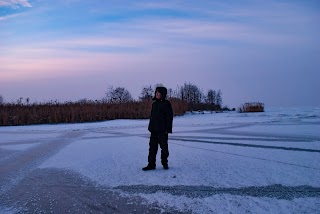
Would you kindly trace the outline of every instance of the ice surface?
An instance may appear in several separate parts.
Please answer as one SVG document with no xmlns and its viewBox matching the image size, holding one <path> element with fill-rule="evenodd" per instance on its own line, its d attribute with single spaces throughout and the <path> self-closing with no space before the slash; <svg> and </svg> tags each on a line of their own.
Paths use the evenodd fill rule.
<svg viewBox="0 0 320 214">
<path fill-rule="evenodd" d="M 39 145 L 37 144 L 31 143 L 33 144 L 20 144 L 14 145 L 0 146 L 0 149 L 9 150 L 23 150 L 28 149 L 34 146 Z"/>
<path fill-rule="evenodd" d="M 10 133 L 19 132 L 27 132 L 31 134 L 25 140 L 45 141 L 43 133 L 47 134 L 48 139 L 61 138 L 62 133 L 79 132 L 83 134 L 64 147 L 60 151 L 43 162 L 38 168 L 58 168 L 71 170 L 77 172 L 104 187 L 110 188 L 128 195 L 138 195 L 146 199 L 146 203 L 155 203 L 163 207 L 172 207 L 181 211 L 191 211 L 195 213 L 302 213 L 315 213 L 320 210 L 319 196 L 320 178 L 320 108 L 277 108 L 261 113 L 245 113 L 241 114 L 236 112 L 214 113 L 209 112 L 192 114 L 174 118 L 173 134 L 169 138 L 169 146 L 170 154 L 168 171 L 162 169 L 160 159 L 159 149 L 157 161 L 157 170 L 145 172 L 140 169 L 147 164 L 149 134 L 147 130 L 148 120 L 118 120 L 95 123 L 59 125 L 50 125 L 15 127 L 5 127 L 0 129 L 0 135 L 6 137 L 1 139 L 0 143 L 23 142 L 22 135 L 10 140 Z M 301 187 L 311 188 L 316 195 L 307 192 L 299 193 Z M 258 188 L 265 188 L 265 192 L 261 192 Z M 294 192 L 289 194 L 288 188 Z"/>
</svg>

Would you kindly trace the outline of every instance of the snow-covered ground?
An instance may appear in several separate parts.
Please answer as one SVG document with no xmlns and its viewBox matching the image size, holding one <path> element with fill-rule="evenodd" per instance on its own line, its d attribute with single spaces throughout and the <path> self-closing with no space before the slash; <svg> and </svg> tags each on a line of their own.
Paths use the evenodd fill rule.
<svg viewBox="0 0 320 214">
<path fill-rule="evenodd" d="M 148 120 L 118 120 L 95 123 L 5 127 L 0 127 L 0 166 L 15 155 L 26 153 L 46 144 L 54 142 L 60 145 L 54 148 L 55 152 L 49 152 L 30 167 L 30 169 L 61 169 L 75 172 L 93 182 L 97 188 L 115 191 L 126 197 L 139 197 L 143 199 L 141 203 L 158 206 L 163 210 L 198 213 L 320 213 L 320 108 L 309 108 L 274 108 L 262 113 L 236 113 L 238 112 L 191 114 L 174 118 L 173 134 L 169 136 L 169 170 L 162 170 L 159 151 L 157 170 L 145 172 L 140 169 L 147 164 L 149 134 L 147 130 Z M 26 173 L 22 172 L 13 179 L 4 182 L 1 194 L 18 184 Z M 0 211 L 10 210 L 8 204 L 0 203 Z"/>
</svg>

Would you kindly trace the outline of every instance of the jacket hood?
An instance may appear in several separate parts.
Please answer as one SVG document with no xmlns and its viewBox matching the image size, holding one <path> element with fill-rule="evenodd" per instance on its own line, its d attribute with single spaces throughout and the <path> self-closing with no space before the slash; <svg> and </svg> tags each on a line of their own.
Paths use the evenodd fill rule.
<svg viewBox="0 0 320 214">
<path fill-rule="evenodd" d="M 156 92 L 158 91 L 162 96 L 161 100 L 165 100 L 167 95 L 167 88 L 163 87 L 157 87 L 155 91 L 154 96 L 152 100 L 156 100 Z"/>
</svg>

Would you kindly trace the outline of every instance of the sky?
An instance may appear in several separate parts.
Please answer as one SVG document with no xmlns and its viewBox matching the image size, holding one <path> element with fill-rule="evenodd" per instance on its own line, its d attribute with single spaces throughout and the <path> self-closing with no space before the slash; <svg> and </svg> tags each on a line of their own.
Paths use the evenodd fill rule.
<svg viewBox="0 0 320 214">
<path fill-rule="evenodd" d="M 210 89 L 222 91 L 223 105 L 237 107 L 246 102 L 262 102 L 267 106 L 320 106 L 319 92 L 320 68 L 320 1 L 316 0 L 233 0 L 220 1 L 214 0 L 142 0 L 138 1 L 126 0 L 57 0 L 53 1 L 43 0 L 0 0 L 0 93 L 6 102 L 14 102 L 21 97 L 30 98 L 30 102 L 43 102 L 52 100 L 67 101 L 76 101 L 80 99 L 102 99 L 109 87 L 125 87 L 137 100 L 143 87 L 160 83 L 174 90 L 186 82 L 197 85 L 205 94 Z"/>
</svg>

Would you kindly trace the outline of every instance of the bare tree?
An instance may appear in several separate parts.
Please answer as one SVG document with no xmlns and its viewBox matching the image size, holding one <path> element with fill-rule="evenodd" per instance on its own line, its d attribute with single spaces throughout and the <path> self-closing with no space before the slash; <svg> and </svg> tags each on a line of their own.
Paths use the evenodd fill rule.
<svg viewBox="0 0 320 214">
<path fill-rule="evenodd" d="M 169 88 L 168 90 L 167 97 L 170 98 L 174 97 L 174 92 L 172 88 Z"/>
<path fill-rule="evenodd" d="M 0 95 L 0 103 L 1 105 L 4 101 L 4 99 L 2 95 Z"/>
<path fill-rule="evenodd" d="M 209 89 L 207 93 L 206 102 L 207 105 L 209 105 L 209 108 L 212 110 L 217 110 L 221 109 L 222 103 L 222 94 L 221 90 L 216 91 L 211 89 Z"/>
<path fill-rule="evenodd" d="M 142 95 L 139 98 L 139 99 L 144 101 L 145 100 L 150 100 L 154 97 L 153 96 L 154 91 L 151 85 L 143 87 L 142 91 L 140 95 Z"/>
<path fill-rule="evenodd" d="M 207 104 L 211 105 L 215 105 L 216 99 L 216 91 L 211 89 L 209 89 L 207 93 Z"/>
<path fill-rule="evenodd" d="M 199 87 L 190 83 L 185 83 L 184 86 L 181 87 L 180 90 L 179 98 L 186 101 L 191 104 L 199 104 L 202 102 L 203 98 L 204 97 L 202 92 L 199 88 Z"/>
<path fill-rule="evenodd" d="M 220 108 L 222 107 L 222 94 L 221 90 L 218 90 L 217 94 L 216 92 L 216 100 L 215 104 Z"/>
<path fill-rule="evenodd" d="M 123 103 L 133 101 L 133 99 L 129 91 L 123 87 L 116 87 L 115 89 L 111 86 L 106 93 L 106 96 L 104 100 L 111 103 Z"/>
</svg>

